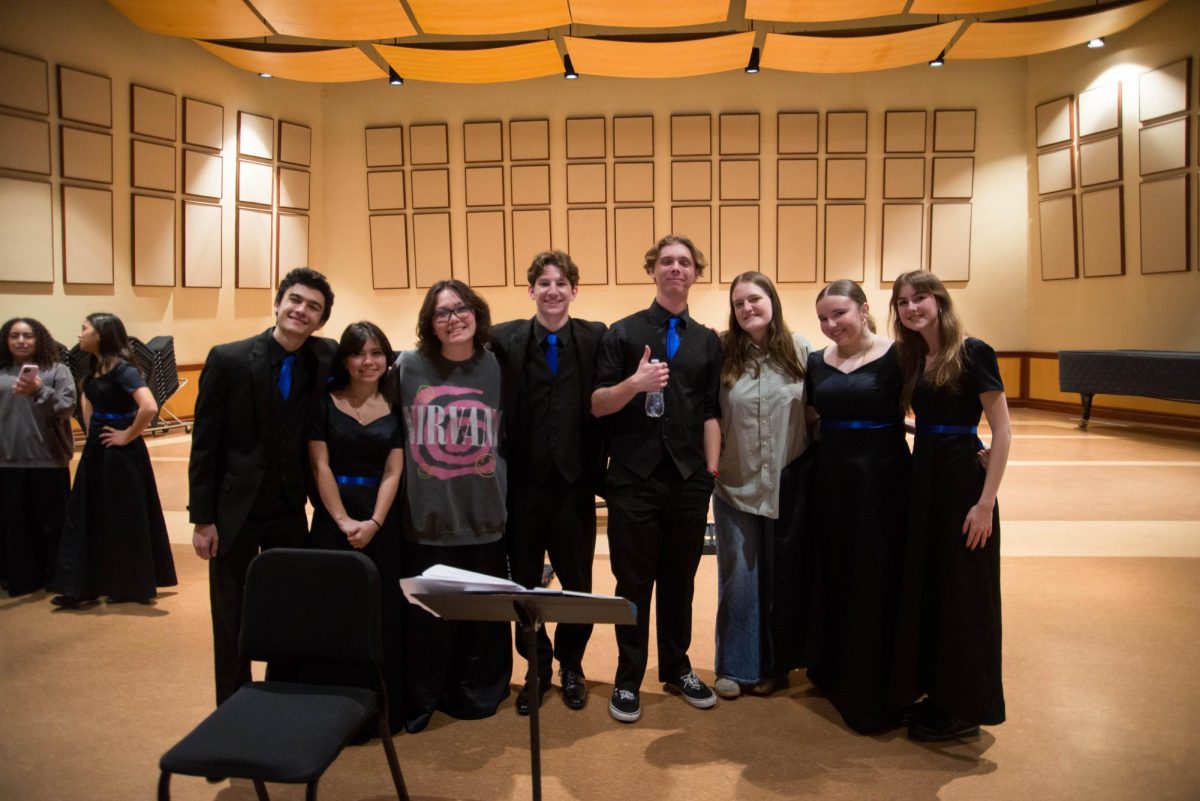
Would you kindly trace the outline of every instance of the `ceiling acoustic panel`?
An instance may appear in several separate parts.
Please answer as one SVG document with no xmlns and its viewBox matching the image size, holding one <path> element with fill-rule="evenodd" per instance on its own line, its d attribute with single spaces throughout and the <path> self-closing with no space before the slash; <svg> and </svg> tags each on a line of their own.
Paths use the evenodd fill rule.
<svg viewBox="0 0 1200 801">
<path fill-rule="evenodd" d="M 293 52 L 264 51 L 240 47 L 234 47 L 202 41 L 195 41 L 199 46 L 236 67 L 255 73 L 268 73 L 278 78 L 307 82 L 351 82 L 385 78 L 385 72 L 356 47 L 345 47 Z"/>
<path fill-rule="evenodd" d="M 977 14 L 1009 10 L 1026 7 L 1035 4 L 1030 0 L 914 0 L 908 12 L 914 14 L 939 14 L 943 13 L 962 14 Z"/>
<path fill-rule="evenodd" d="M 331 40 L 365 40 L 407 37 L 417 33 L 399 0 L 356 0 L 352 2 L 332 2 L 328 0 L 252 0 L 253 6 L 279 35 Z"/>
<path fill-rule="evenodd" d="M 373 45 L 378 53 L 406 80 L 418 80 L 435 82 L 476 84 L 515 81 L 562 73 L 562 63 L 554 40 L 542 40 L 531 43 L 469 50 L 450 50 L 384 45 Z"/>
<path fill-rule="evenodd" d="M 948 53 L 947 59 L 984 59 L 1025 56 L 1052 51 L 1085 43 L 1092 38 L 1108 36 L 1129 28 L 1165 4 L 1168 0 L 1142 0 L 1115 7 L 1108 7 L 1103 11 L 1060 19 L 1008 22 L 977 22 L 970 25 Z"/>
<path fill-rule="evenodd" d="M 583 75 L 629 78 L 668 78 L 696 76 L 743 69 L 749 59 L 756 34 L 753 31 L 691 40 L 671 42 L 638 42 L 592 39 L 567 36 L 562 37 L 576 70 Z M 561 71 L 561 64 L 557 64 L 557 71 Z"/>
<path fill-rule="evenodd" d="M 835 21 L 893 15 L 903 13 L 907 0 L 746 0 L 745 17 L 749 19 L 794 22 L 814 22 Z"/>
<path fill-rule="evenodd" d="M 573 21 L 567 0 L 490 0 L 483 2 L 476 0 L 409 0 L 408 4 L 423 32 L 428 34 L 477 35 L 522 32 L 567 25 Z M 279 0 L 286 3 L 292 0 Z"/>
<path fill-rule="evenodd" d="M 206 0 L 202 2 L 164 2 L 160 0 L 110 0 L 110 4 L 144 30 L 163 35 L 204 39 L 236 39 L 271 35 L 272 31 L 266 26 L 243 0 Z"/>
<path fill-rule="evenodd" d="M 838 73 L 876 71 L 927 63 L 945 49 L 962 24 L 961 19 L 949 22 L 887 34 L 863 36 L 814 36 L 768 33 L 762 53 L 761 64 L 763 68 L 795 72 Z"/>
<path fill-rule="evenodd" d="M 570 15 L 573 23 L 617 27 L 664 28 L 708 24 L 726 21 L 729 14 L 730 0 L 661 0 L 651 3 L 632 3 L 627 0 L 570 0 Z"/>
</svg>

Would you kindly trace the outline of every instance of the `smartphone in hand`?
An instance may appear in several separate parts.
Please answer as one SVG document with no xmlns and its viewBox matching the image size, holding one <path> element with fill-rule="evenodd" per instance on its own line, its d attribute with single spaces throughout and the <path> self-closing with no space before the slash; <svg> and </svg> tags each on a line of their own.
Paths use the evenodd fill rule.
<svg viewBox="0 0 1200 801">
<path fill-rule="evenodd" d="M 22 366 L 19 372 L 18 380 L 33 381 L 37 380 L 39 373 L 39 365 L 27 363 Z"/>
</svg>

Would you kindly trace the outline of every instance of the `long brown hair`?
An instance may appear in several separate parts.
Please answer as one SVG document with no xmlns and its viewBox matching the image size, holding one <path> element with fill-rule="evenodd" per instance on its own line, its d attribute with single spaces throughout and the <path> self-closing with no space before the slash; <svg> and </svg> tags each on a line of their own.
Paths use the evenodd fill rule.
<svg viewBox="0 0 1200 801">
<path fill-rule="evenodd" d="M 771 280 L 761 272 L 749 271 L 735 276 L 730 287 L 730 316 L 727 330 L 721 335 L 723 354 L 721 381 L 724 386 L 732 386 L 741 376 L 749 374 L 757 379 L 761 364 L 756 355 L 757 347 L 748 333 L 741 328 L 732 301 L 734 289 L 741 283 L 752 283 L 761 288 L 770 300 L 772 308 L 772 319 L 768 326 L 762 350 L 765 354 L 765 361 L 781 373 L 797 381 L 802 381 L 804 377 L 804 368 L 799 359 L 791 332 L 784 321 L 780 299 Z"/>
<path fill-rule="evenodd" d="M 458 295 L 464 305 L 472 309 L 475 319 L 475 333 L 473 339 L 475 350 L 480 351 L 491 339 L 491 321 L 490 308 L 486 301 L 467 284 L 457 279 L 446 279 L 437 282 L 429 288 L 419 311 L 417 325 L 418 349 L 427 356 L 434 356 L 441 351 L 441 342 L 437 337 L 433 322 L 438 296 L 442 290 L 449 290 Z"/>
<path fill-rule="evenodd" d="M 902 405 L 907 409 L 911 403 L 917 380 L 924 373 L 928 381 L 936 388 L 950 388 L 956 391 L 963 372 L 963 325 L 954 310 L 950 296 L 945 286 L 932 272 L 914 271 L 902 274 L 895 279 L 889 304 L 889 312 L 898 358 L 903 374 Z M 938 309 L 937 329 L 941 347 L 926 370 L 924 362 L 929 351 L 923 336 L 903 326 L 897 307 L 900 290 L 907 285 L 915 294 L 928 294 L 935 299 Z"/>
</svg>

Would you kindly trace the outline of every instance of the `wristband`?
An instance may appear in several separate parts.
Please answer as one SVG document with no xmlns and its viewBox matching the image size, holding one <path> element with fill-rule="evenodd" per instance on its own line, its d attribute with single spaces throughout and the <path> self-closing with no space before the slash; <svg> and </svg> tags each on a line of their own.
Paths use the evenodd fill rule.
<svg viewBox="0 0 1200 801">
<path fill-rule="evenodd" d="M 382 529 L 382 525 L 372 517 L 370 520 L 372 522 L 378 527 L 376 528 L 380 530 Z"/>
</svg>

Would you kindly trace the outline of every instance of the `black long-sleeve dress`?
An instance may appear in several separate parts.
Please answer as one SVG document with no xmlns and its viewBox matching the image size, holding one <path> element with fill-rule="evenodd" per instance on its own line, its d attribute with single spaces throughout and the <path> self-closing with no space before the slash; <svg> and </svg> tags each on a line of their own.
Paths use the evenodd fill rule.
<svg viewBox="0 0 1200 801">
<path fill-rule="evenodd" d="M 998 503 L 993 512 L 992 533 L 984 547 L 968 551 L 962 529 L 967 513 L 980 497 L 987 471 L 978 463 L 975 434 L 964 431 L 934 432 L 930 426 L 977 427 L 982 411 L 980 393 L 1004 390 L 994 350 L 981 340 L 969 338 L 964 341 L 964 370 L 958 388 L 935 389 L 923 376 L 917 380 L 913 400 L 917 429 L 914 445 L 908 531 L 898 631 L 895 679 L 897 703 L 910 703 L 926 693 L 941 713 L 970 723 L 994 725 L 1005 721 L 1001 665 L 1000 531 Z"/>
<path fill-rule="evenodd" d="M 120 360 L 108 373 L 88 379 L 82 388 L 93 409 L 87 437 L 68 502 L 53 589 L 68 597 L 83 599 L 106 595 L 115 599 L 146 601 L 156 596 L 157 588 L 178 584 L 155 478 L 145 442 L 140 437 L 123 446 L 106 447 L 99 437 L 104 427 L 123 430 L 132 425 L 138 410 L 132 393 L 146 385 L 135 367 Z"/>
<path fill-rule="evenodd" d="M 900 407 L 901 375 L 894 346 L 883 356 L 846 374 L 825 363 L 822 350 L 810 355 L 808 363 L 810 402 L 821 415 L 822 427 L 814 497 L 822 628 L 820 651 L 809 671 L 810 679 L 825 693 L 851 728 L 861 732 L 876 732 L 898 724 L 899 712 L 890 696 L 896 603 L 899 595 L 909 481 L 909 455 Z"/>
</svg>

